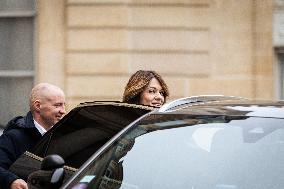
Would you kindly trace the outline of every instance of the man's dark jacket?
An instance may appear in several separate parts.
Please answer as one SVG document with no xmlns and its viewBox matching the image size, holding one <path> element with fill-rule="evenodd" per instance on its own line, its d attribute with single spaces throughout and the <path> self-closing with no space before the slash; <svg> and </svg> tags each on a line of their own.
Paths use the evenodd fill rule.
<svg viewBox="0 0 284 189">
<path fill-rule="evenodd" d="M 19 178 L 19 177 L 9 171 L 8 170 L 12 163 L 18 158 L 26 151 L 31 150 L 39 140 L 41 137 L 41 135 L 35 126 L 31 112 L 28 112 L 26 116 L 24 117 L 21 116 L 13 118 L 7 125 L 3 133 L 0 137 L 0 189 L 9 189 L 11 183 L 15 180 Z"/>
</svg>

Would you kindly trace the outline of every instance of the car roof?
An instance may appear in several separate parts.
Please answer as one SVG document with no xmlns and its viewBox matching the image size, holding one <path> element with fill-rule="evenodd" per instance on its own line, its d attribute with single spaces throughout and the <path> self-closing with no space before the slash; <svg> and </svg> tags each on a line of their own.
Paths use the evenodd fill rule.
<svg viewBox="0 0 284 189">
<path fill-rule="evenodd" d="M 158 110 L 159 113 L 178 114 L 206 115 L 217 115 L 238 116 L 261 117 L 284 118 L 284 101 L 260 100 L 249 100 L 244 98 L 238 97 L 233 97 L 218 95 L 210 96 L 198 96 L 180 99 L 172 102 L 162 107 Z"/>
</svg>

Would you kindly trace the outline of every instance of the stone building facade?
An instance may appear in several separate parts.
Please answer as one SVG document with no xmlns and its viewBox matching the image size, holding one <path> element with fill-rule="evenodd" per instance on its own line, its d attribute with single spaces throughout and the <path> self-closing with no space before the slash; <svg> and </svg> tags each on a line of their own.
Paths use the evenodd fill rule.
<svg viewBox="0 0 284 189">
<path fill-rule="evenodd" d="M 69 110 L 81 102 L 99 100 L 121 100 L 124 87 L 131 74 L 140 69 L 155 70 L 162 75 L 169 86 L 170 92 L 170 100 L 186 96 L 210 94 L 218 94 L 240 96 L 255 99 L 279 99 L 278 91 L 281 86 L 278 72 L 279 68 L 275 65 L 279 56 L 275 53 L 273 35 L 273 18 L 276 3 L 281 9 L 283 0 L 183 0 L 37 0 L 34 11 L 26 12 L 24 16 L 33 16 L 34 30 L 33 51 L 29 52 L 33 54 L 34 67 L 32 72 L 10 72 L 12 76 L 19 77 L 32 77 L 33 84 L 40 82 L 48 82 L 61 86 L 66 93 Z M 7 77 L 7 72 L 0 70 L 0 77 Z M 4 11 L 2 18 L 10 17 Z M 17 86 L 21 85 L 21 78 L 17 83 Z M 26 92 L 33 86 L 28 85 Z M 19 110 L 10 110 L 19 114 Z M 4 85 L 7 89 L 11 90 L 8 85 Z M 26 0 L 18 2 L 27 2 L 32 0 Z M 21 11 L 14 14 L 19 16 Z M 27 104 L 22 105 L 27 109 Z"/>
<path fill-rule="evenodd" d="M 219 94 L 241 96 L 256 99 L 260 98 L 269 99 L 274 99 L 272 23 L 273 4 L 271 0 L 243 0 L 239 1 L 227 0 L 157 0 L 153 1 L 143 0 L 72 0 L 48 1 L 40 0 L 38 6 L 38 38 L 37 81 L 48 81 L 59 85 L 64 88 L 71 106 L 83 101 L 102 100 L 121 100 L 123 89 L 130 75 L 138 69 L 153 69 L 160 73 L 165 79 L 169 86 L 172 100 L 179 97 L 206 94 Z"/>
</svg>

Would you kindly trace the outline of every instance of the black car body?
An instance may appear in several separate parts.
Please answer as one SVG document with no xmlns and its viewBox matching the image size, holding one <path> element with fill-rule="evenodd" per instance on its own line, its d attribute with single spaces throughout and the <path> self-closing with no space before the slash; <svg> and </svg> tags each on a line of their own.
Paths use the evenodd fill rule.
<svg viewBox="0 0 284 189">
<path fill-rule="evenodd" d="M 120 188 L 127 189 L 173 189 L 253 189 L 280 189 L 284 187 L 284 102 L 260 101 L 252 101 L 230 97 L 220 97 L 196 97 L 182 99 L 166 105 L 158 110 L 154 110 L 135 121 L 116 135 L 101 148 L 87 161 L 80 168 L 61 188 L 67 189 L 116 189 Z"/>
</svg>

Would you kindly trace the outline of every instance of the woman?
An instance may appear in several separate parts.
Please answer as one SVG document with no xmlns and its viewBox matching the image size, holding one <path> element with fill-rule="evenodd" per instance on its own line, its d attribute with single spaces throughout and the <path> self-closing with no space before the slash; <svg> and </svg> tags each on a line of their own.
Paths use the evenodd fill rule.
<svg viewBox="0 0 284 189">
<path fill-rule="evenodd" d="M 168 87 L 160 75 L 154 71 L 149 71 L 139 70 L 131 76 L 125 88 L 125 90 L 123 96 L 123 102 L 135 104 L 149 105 L 150 106 L 156 107 L 160 107 L 165 103 L 167 98 L 169 95 Z"/>
</svg>

